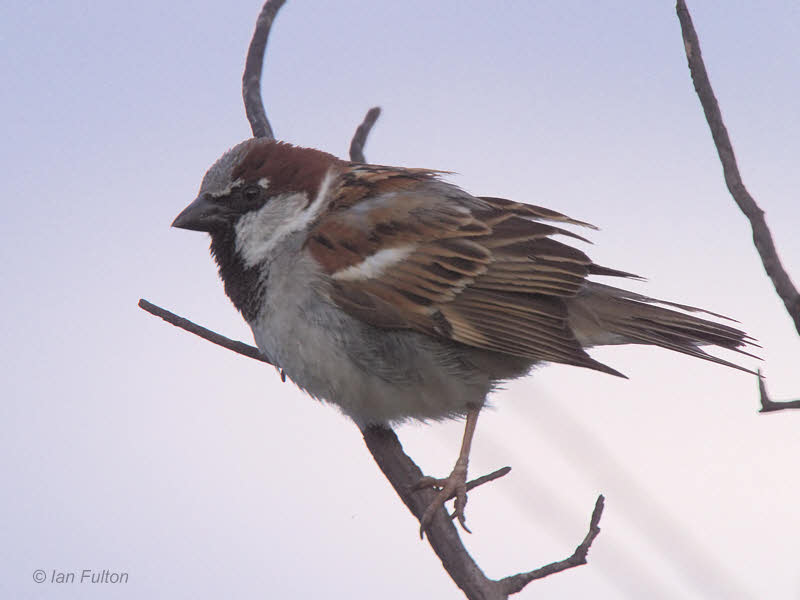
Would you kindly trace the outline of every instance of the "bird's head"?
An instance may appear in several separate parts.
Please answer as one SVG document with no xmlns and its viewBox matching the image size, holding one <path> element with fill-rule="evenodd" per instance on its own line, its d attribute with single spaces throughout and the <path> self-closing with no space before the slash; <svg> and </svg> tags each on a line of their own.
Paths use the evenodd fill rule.
<svg viewBox="0 0 800 600">
<path fill-rule="evenodd" d="M 246 265 L 250 266 L 266 258 L 281 240 L 291 233 L 306 228 L 318 213 L 331 181 L 335 176 L 335 167 L 340 161 L 333 156 L 323 152 L 262 138 L 253 138 L 240 143 L 223 154 L 207 172 L 202 181 L 197 198 L 182 211 L 172 223 L 173 227 L 210 233 L 213 239 L 231 241 Z"/>
<path fill-rule="evenodd" d="M 333 156 L 319 151 L 261 138 L 244 141 L 230 149 L 217 160 L 203 178 L 197 198 L 182 211 L 172 223 L 173 227 L 210 233 L 211 252 L 216 262 L 228 296 L 247 319 L 252 319 L 258 310 L 258 292 L 273 258 L 288 239 L 301 239 L 309 227 L 326 207 L 332 182 L 336 180 L 340 161 Z"/>
</svg>

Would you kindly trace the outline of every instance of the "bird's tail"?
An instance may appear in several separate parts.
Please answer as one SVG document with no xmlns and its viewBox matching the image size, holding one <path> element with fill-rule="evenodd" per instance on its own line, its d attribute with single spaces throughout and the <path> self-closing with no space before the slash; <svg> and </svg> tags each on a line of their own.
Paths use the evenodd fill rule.
<svg viewBox="0 0 800 600">
<path fill-rule="evenodd" d="M 637 343 L 655 345 L 748 372 L 755 373 L 741 366 L 705 352 L 700 346 L 712 345 L 735 351 L 748 356 L 759 358 L 742 349 L 751 346 L 759 347 L 751 337 L 737 328 L 694 316 L 686 313 L 703 313 L 724 320 L 735 322 L 727 317 L 694 307 L 663 301 L 613 287 L 592 282 L 578 295 L 569 301 L 569 322 L 579 342 L 584 346 Z"/>
</svg>

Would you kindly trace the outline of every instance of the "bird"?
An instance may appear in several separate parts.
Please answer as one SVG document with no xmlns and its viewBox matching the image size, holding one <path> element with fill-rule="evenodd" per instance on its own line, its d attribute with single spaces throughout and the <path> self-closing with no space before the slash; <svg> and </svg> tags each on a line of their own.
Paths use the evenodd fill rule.
<svg viewBox="0 0 800 600">
<path fill-rule="evenodd" d="M 714 346 L 752 356 L 746 349 L 757 344 L 743 330 L 717 321 L 732 319 L 691 306 L 659 300 L 599 282 L 592 278 L 641 279 L 637 275 L 597 264 L 566 240 L 588 241 L 572 229 L 597 227 L 543 207 L 491 196 L 475 196 L 446 181 L 449 171 L 396 167 L 346 161 L 324 152 L 266 138 L 251 138 L 230 148 L 207 170 L 196 198 L 174 220 L 172 227 L 209 233 L 210 249 L 227 295 L 250 327 L 257 347 L 295 384 L 314 398 L 334 405 L 360 428 L 464 418 L 465 428 L 460 451 L 451 473 L 445 478 L 424 477 L 420 484 L 439 490 L 421 518 L 420 535 L 446 500 L 455 497 L 453 516 L 466 531 L 466 483 L 470 450 L 479 414 L 490 394 L 506 382 L 525 376 L 538 364 L 561 363 L 623 377 L 622 373 L 592 358 L 586 348 L 603 345 L 642 344 L 657 346 L 749 372 L 747 368 L 703 351 L 703 346 Z"/>
</svg>

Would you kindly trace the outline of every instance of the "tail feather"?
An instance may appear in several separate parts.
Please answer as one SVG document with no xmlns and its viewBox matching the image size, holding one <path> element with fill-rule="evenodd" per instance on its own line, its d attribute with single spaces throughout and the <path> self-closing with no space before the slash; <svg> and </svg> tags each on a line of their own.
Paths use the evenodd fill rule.
<svg viewBox="0 0 800 600">
<path fill-rule="evenodd" d="M 742 348 L 758 347 L 754 339 L 735 327 L 701 318 L 688 313 L 704 313 L 717 318 L 735 322 L 733 319 L 696 307 L 663 301 L 620 289 L 592 282 L 569 303 L 569 322 L 581 344 L 586 346 L 635 343 L 654 345 L 755 374 L 752 370 L 705 352 L 700 346 L 716 346 L 748 356 L 759 358 Z"/>
</svg>

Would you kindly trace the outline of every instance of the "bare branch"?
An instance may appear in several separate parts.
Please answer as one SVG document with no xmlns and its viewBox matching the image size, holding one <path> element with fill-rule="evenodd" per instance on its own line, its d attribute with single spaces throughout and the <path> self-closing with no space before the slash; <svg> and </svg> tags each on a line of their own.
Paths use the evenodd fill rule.
<svg viewBox="0 0 800 600">
<path fill-rule="evenodd" d="M 262 100 L 261 91 L 261 75 L 266 47 L 270 30 L 275 16 L 286 0 L 268 0 L 264 5 L 258 17 L 247 55 L 242 81 L 242 90 L 246 113 L 254 137 L 266 137 L 274 140 L 274 135 L 266 114 Z"/>
<path fill-rule="evenodd" d="M 604 507 L 604 496 L 600 495 L 597 499 L 590 522 L 589 530 L 583 541 L 569 558 L 531 571 L 504 578 L 498 582 L 502 587 L 505 594 L 510 595 L 517 593 L 532 581 L 587 563 L 587 555 L 592 543 L 600 532 L 599 523 Z"/>
<path fill-rule="evenodd" d="M 506 598 L 498 584 L 486 577 L 464 547 L 456 529 L 444 509 L 439 508 L 426 531 L 428 542 L 442 562 L 445 569 L 453 580 L 468 598 L 492 600 Z M 409 510 L 419 521 L 436 495 L 432 489 L 414 491 L 413 487 L 422 478 L 423 473 L 410 457 L 403 451 L 401 444 L 392 430 L 384 427 L 367 427 L 362 432 L 365 442 L 379 467 Z"/>
<path fill-rule="evenodd" d="M 511 466 L 506 466 L 486 475 L 481 476 L 466 483 L 466 491 L 470 491 L 475 488 L 500 478 L 508 474 L 511 470 Z"/>
<path fill-rule="evenodd" d="M 780 411 L 790 409 L 800 409 L 800 399 L 789 401 L 773 401 L 768 396 L 765 384 L 765 379 L 762 377 L 760 369 L 758 373 L 758 378 L 761 407 L 759 412 L 763 413 Z"/>
<path fill-rule="evenodd" d="M 508 595 L 517 593 L 532 581 L 585 563 L 588 550 L 600 530 L 598 526 L 603 506 L 603 497 L 599 496 L 593 513 L 589 533 L 570 558 L 525 573 L 521 573 L 498 581 L 486 577 L 464 546 L 455 527 L 446 511 L 442 507 L 436 512 L 431 523 L 426 529 L 427 539 L 451 578 L 465 594 L 469 600 L 506 600 Z M 431 489 L 415 490 L 417 482 L 423 477 L 423 473 L 410 457 L 406 455 L 395 433 L 387 427 L 369 427 L 362 430 L 365 443 L 379 467 L 404 503 L 419 521 L 437 493 Z M 274 364 L 256 348 L 247 344 L 225 337 L 140 298 L 138 306 L 147 312 L 164 320 L 169 323 L 234 352 L 270 364 Z M 505 475 L 510 471 L 510 467 L 505 467 L 467 483 L 468 491 Z"/>
<path fill-rule="evenodd" d="M 366 162 L 365 156 L 363 150 L 368 136 L 372 128 L 379 117 L 381 112 L 381 107 L 372 107 L 367 112 L 362 122 L 358 127 L 352 139 L 349 152 L 351 161 L 363 163 Z"/>
<path fill-rule="evenodd" d="M 165 321 L 211 342 L 240 354 L 271 365 L 275 364 L 261 352 L 258 348 L 239 341 L 233 340 L 194 323 L 186 318 L 181 317 L 146 300 L 140 299 L 138 303 L 139 307 L 153 315 L 159 317 Z"/>
<path fill-rule="evenodd" d="M 729 137 L 702 58 L 699 41 L 688 10 L 684 0 L 677 0 L 676 10 L 681 26 L 685 50 L 694 87 L 702 105 L 716 147 L 722 164 L 727 187 L 739 207 L 749 220 L 752 228 L 754 244 L 760 256 L 766 272 L 772 281 L 777 293 L 783 301 L 787 311 L 794 322 L 796 329 L 800 334 L 800 295 L 780 262 L 770 231 L 766 223 L 763 210 L 758 206 L 743 184 Z"/>
</svg>

